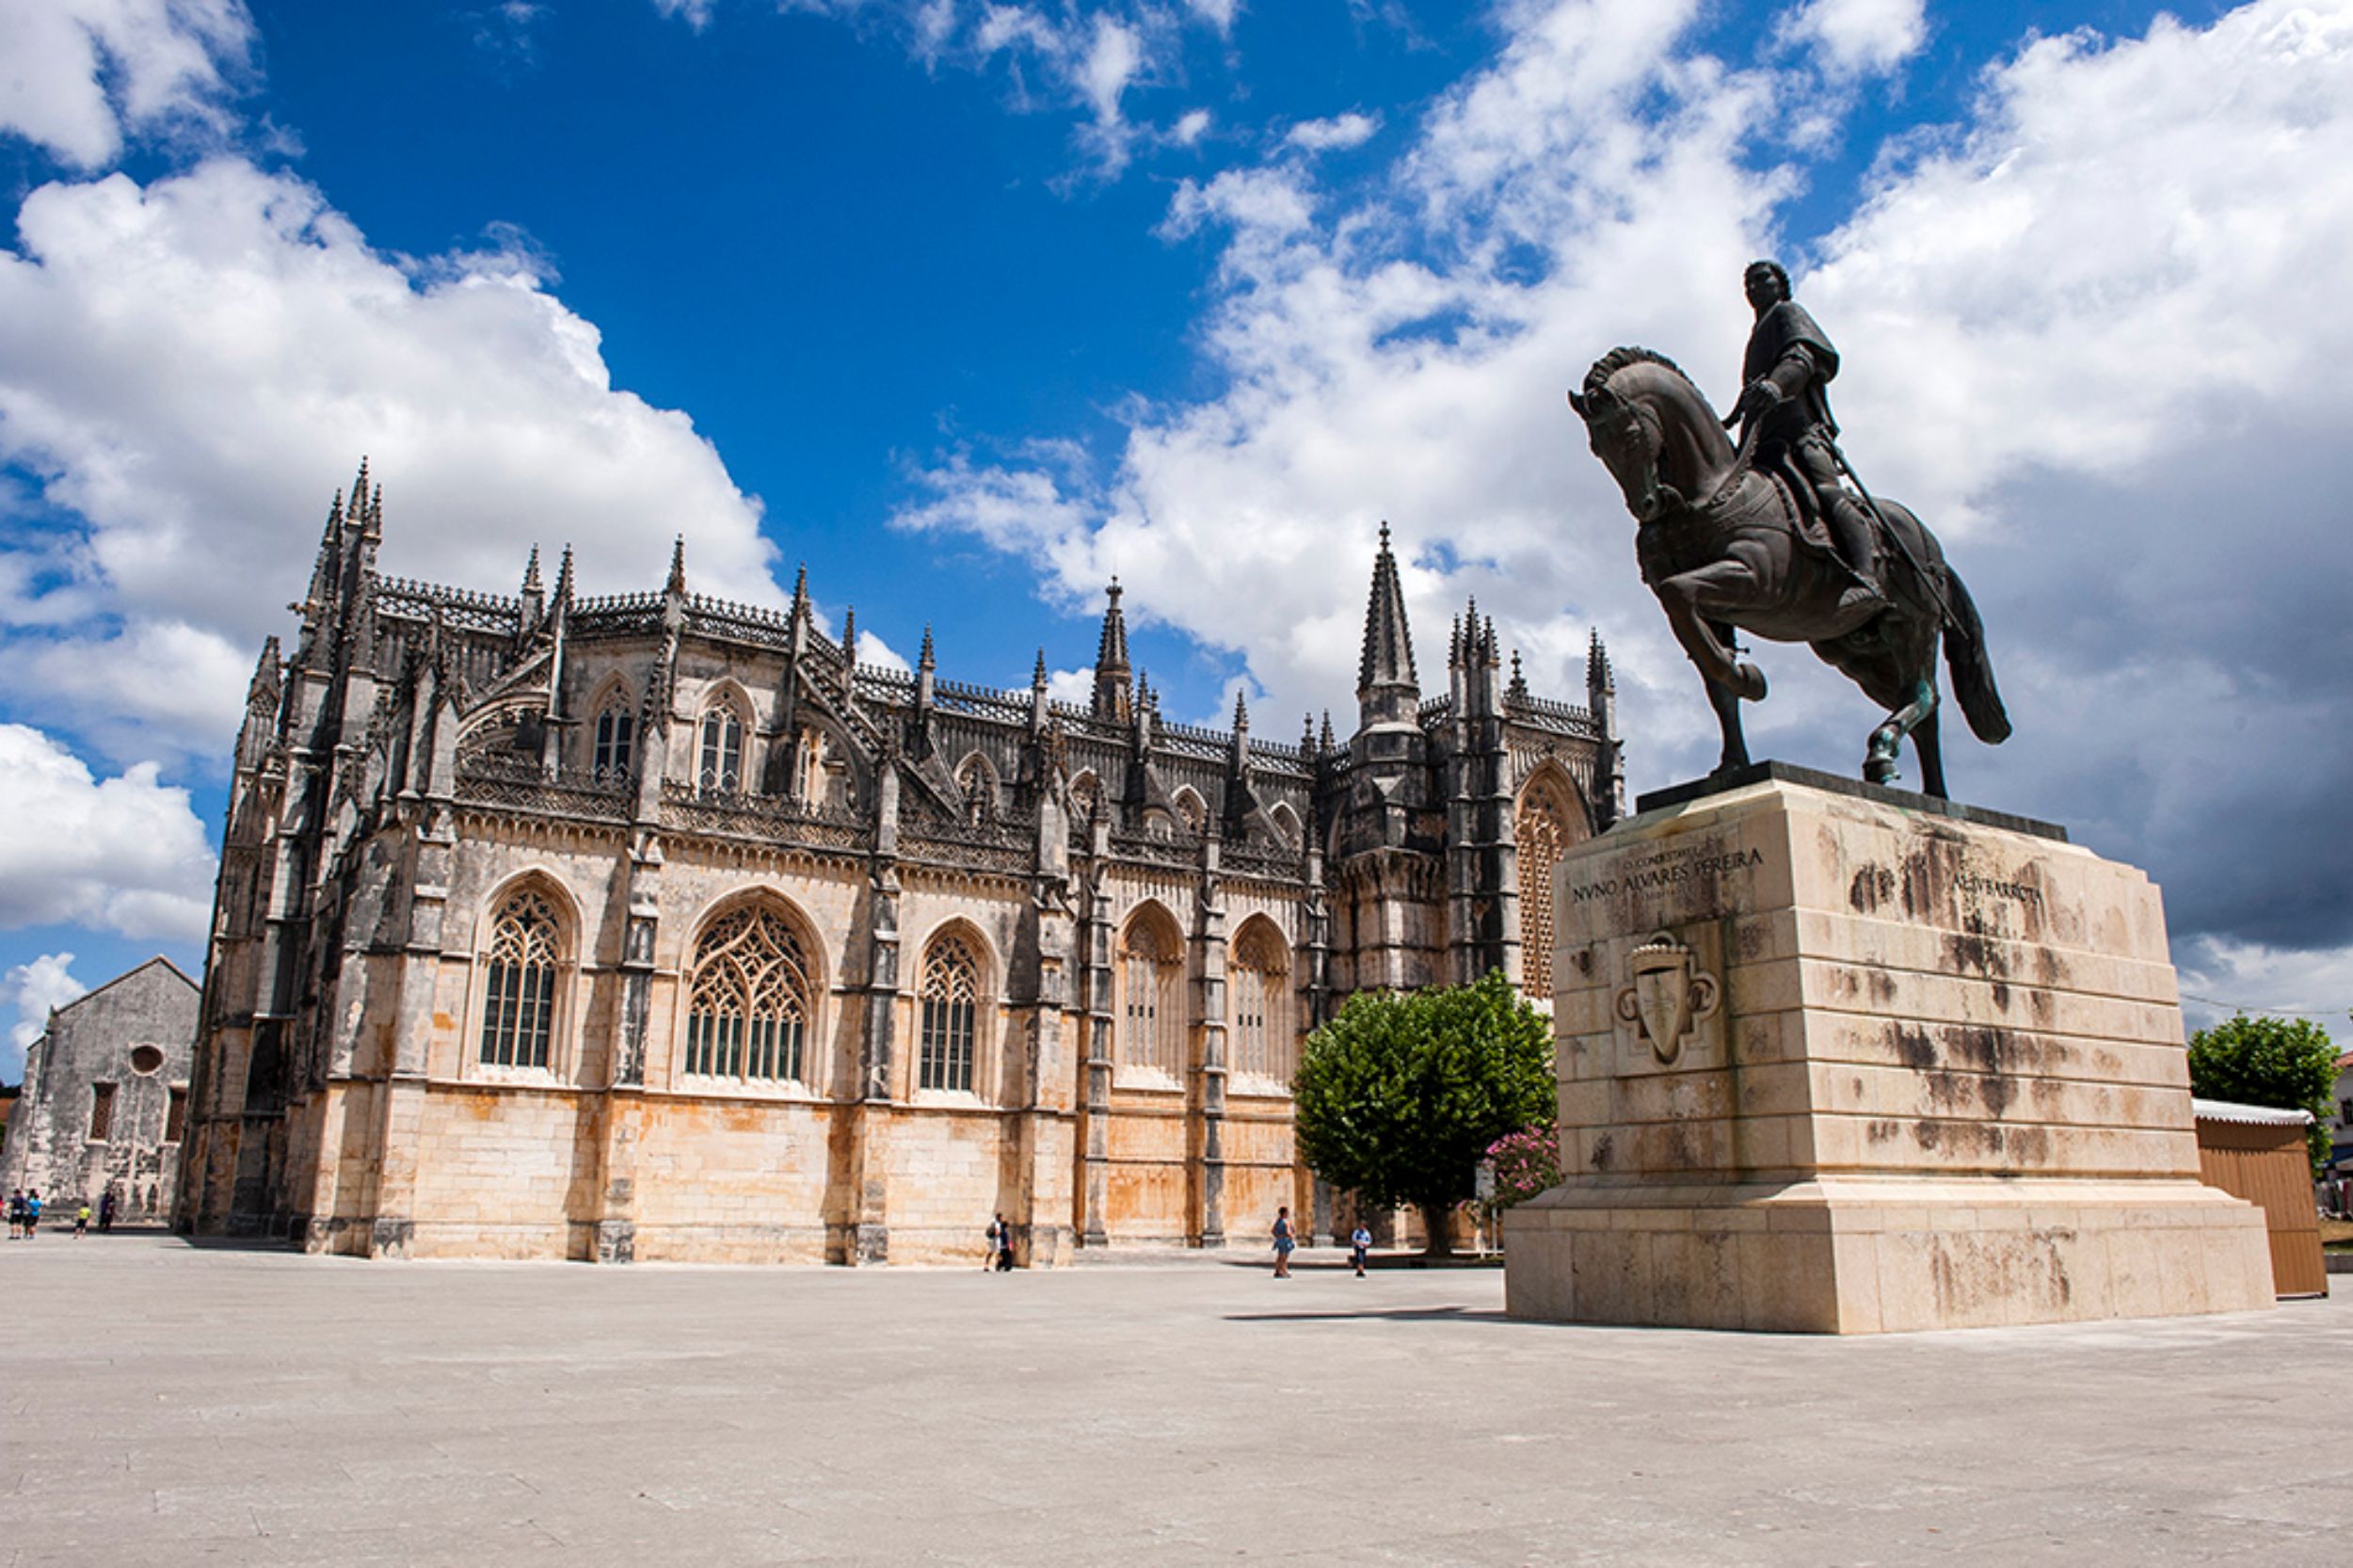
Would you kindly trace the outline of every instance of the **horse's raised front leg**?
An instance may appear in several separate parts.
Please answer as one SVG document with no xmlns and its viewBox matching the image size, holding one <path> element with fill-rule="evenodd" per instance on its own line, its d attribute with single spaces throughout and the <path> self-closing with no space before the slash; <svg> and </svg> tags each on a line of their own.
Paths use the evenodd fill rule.
<svg viewBox="0 0 2353 1568">
<path fill-rule="evenodd" d="M 1891 784 L 1897 775 L 1897 756 L 1901 740 L 1933 715 L 1939 699 L 1932 680 L 1915 681 L 1912 700 L 1892 713 L 1870 736 L 1864 771 L 1866 781 L 1882 785 Z M 1939 796 L 1944 795 L 1940 759 L 1933 778 L 1924 778 L 1925 792 Z M 1936 753 L 1932 729 L 1928 744 L 1922 750 L 1924 772 Z"/>
<path fill-rule="evenodd" d="M 1729 626 L 1731 614 L 1755 601 L 1758 584 L 1749 566 L 1729 557 L 1666 580 L 1654 588 L 1675 635 L 1705 680 L 1745 700 L 1762 700 L 1766 694 L 1766 679 L 1755 665 L 1737 661 L 1728 636 L 1718 636 L 1715 626 Z"/>
</svg>

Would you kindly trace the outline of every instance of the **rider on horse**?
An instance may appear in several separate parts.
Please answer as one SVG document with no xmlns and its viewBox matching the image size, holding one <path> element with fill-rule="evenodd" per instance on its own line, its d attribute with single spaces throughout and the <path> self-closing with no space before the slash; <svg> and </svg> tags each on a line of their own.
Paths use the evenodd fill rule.
<svg viewBox="0 0 2353 1568">
<path fill-rule="evenodd" d="M 1775 262 L 1760 259 L 1746 269 L 1744 287 L 1757 316 L 1744 354 L 1741 394 L 1727 424 L 1741 423 L 1743 448 L 1751 444 L 1751 426 L 1754 426 L 1754 466 L 1759 472 L 1782 474 L 1800 502 L 1812 499 L 1840 558 L 1858 580 L 1842 597 L 1843 609 L 1881 601 L 1875 521 L 1864 504 L 1841 483 L 1839 457 L 1833 443 L 1838 431 L 1825 392 L 1839 368 L 1839 354 L 1807 312 L 1791 298 L 1787 273 Z"/>
</svg>

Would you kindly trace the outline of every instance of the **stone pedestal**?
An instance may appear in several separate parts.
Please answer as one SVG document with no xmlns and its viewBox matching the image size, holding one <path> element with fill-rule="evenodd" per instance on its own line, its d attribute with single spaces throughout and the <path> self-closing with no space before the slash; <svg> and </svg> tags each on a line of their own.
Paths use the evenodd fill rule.
<svg viewBox="0 0 2353 1568">
<path fill-rule="evenodd" d="M 2273 1294 L 2261 1211 L 2201 1184 L 2182 1030 L 2159 895 L 2142 872 L 2067 843 L 2059 830 L 1769 763 L 1735 788 L 1652 808 L 1565 856 L 1555 874 L 1555 1007 L 1564 1185 L 1505 1214 L 1508 1311 L 1527 1319 L 1805 1332 L 1860 1333 L 2268 1308 Z"/>
</svg>

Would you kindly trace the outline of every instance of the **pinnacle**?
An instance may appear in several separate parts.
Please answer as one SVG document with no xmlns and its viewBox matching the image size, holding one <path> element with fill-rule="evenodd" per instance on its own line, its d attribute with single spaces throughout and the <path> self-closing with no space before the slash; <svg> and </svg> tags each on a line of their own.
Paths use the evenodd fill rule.
<svg viewBox="0 0 2353 1568">
<path fill-rule="evenodd" d="M 683 597 L 686 592 L 683 535 L 676 536 L 665 592 L 671 596 Z"/>
<path fill-rule="evenodd" d="M 1376 560 L 1368 607 L 1358 684 L 1360 694 L 1378 686 L 1418 686 L 1401 581 L 1391 548 L 1389 526 L 1383 522 L 1380 548 Z"/>
</svg>

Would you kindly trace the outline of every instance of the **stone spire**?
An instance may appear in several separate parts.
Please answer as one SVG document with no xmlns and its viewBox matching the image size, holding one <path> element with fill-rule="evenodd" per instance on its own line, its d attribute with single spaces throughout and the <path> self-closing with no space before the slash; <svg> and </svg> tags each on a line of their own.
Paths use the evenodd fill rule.
<svg viewBox="0 0 2353 1568">
<path fill-rule="evenodd" d="M 562 552 L 552 595 L 552 603 L 559 607 L 569 607 L 575 596 L 575 574 L 573 551 L 570 543 L 566 543 Z"/>
<path fill-rule="evenodd" d="M 1095 717 L 1118 722 L 1131 718 L 1134 707 L 1136 687 L 1131 679 L 1125 622 L 1121 602 L 1123 590 L 1115 575 L 1107 588 L 1108 603 L 1099 639 L 1091 710 Z"/>
<path fill-rule="evenodd" d="M 546 593 L 540 568 L 540 551 L 536 543 L 531 547 L 526 569 L 519 589 L 520 632 L 526 639 L 536 631 L 546 610 Z"/>
<path fill-rule="evenodd" d="M 687 592 L 684 560 L 684 537 L 680 535 L 675 537 L 673 554 L 664 591 L 667 597 L 683 599 Z"/>
<path fill-rule="evenodd" d="M 1361 727 L 1417 723 L 1419 691 L 1401 585 L 1391 546 L 1389 524 L 1382 523 L 1364 632 L 1358 690 Z"/>
</svg>

